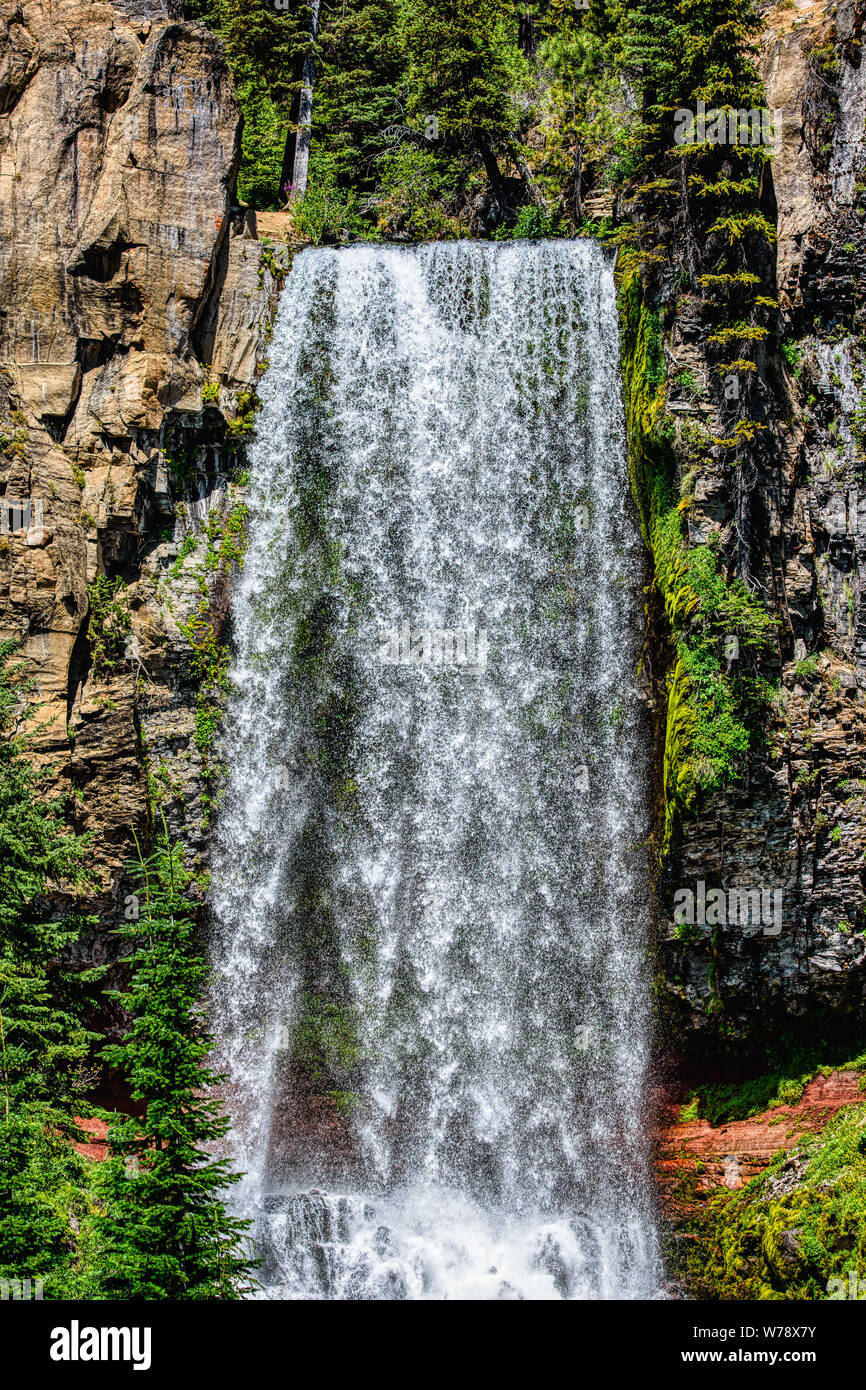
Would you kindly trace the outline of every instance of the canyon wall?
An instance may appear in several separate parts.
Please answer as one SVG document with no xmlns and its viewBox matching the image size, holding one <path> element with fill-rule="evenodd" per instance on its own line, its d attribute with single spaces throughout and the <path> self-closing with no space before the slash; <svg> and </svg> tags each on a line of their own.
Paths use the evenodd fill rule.
<svg viewBox="0 0 866 1390">
<path fill-rule="evenodd" d="M 232 204 L 239 153 L 239 113 L 220 41 L 201 25 L 180 22 L 175 0 L 119 0 L 113 4 L 36 0 L 0 5 L 0 453 L 7 511 L 0 547 L 0 627 L 3 639 L 16 638 L 34 678 L 33 748 L 46 769 L 50 788 L 72 793 L 79 828 L 89 832 L 98 882 L 85 905 L 101 919 L 83 947 L 97 961 L 112 949 L 106 929 L 125 914 L 122 869 L 158 805 L 200 868 L 208 815 L 206 709 L 200 695 L 208 650 L 218 641 L 227 610 L 225 534 L 237 530 L 237 478 L 275 300 L 276 281 L 253 219 Z M 30 499 L 30 514 L 9 507 Z"/>
<path fill-rule="evenodd" d="M 768 9 L 761 59 L 768 107 L 780 113 L 775 158 L 764 170 L 761 209 L 778 230 L 778 241 L 761 268 L 766 293 L 779 298 L 781 352 L 773 335 L 755 346 L 756 375 L 739 379 L 748 416 L 760 422 L 755 446 L 735 468 L 718 438 L 732 432 L 712 383 L 706 348 L 708 327 L 698 295 L 673 295 L 675 266 L 687 259 L 686 237 L 673 246 L 670 277 L 657 291 L 665 322 L 668 410 L 674 413 L 681 503 L 692 541 L 705 541 L 717 532 L 728 555 L 777 620 L 777 635 L 766 673 L 778 688 L 766 714 L 766 748 L 752 762 L 749 780 L 723 787 L 681 819 L 660 879 L 659 997 L 670 1046 L 676 1051 L 718 1058 L 730 1049 L 761 1048 L 788 1031 L 818 1043 L 822 1036 L 845 1036 L 862 1024 L 866 959 L 863 858 L 866 847 L 864 580 L 866 501 L 863 377 L 866 174 L 866 83 L 861 50 L 862 5 L 827 6 L 798 0 Z M 677 924 L 672 908 L 678 888 L 710 888 L 781 891 L 781 915 L 749 925 L 729 920 Z"/>
</svg>

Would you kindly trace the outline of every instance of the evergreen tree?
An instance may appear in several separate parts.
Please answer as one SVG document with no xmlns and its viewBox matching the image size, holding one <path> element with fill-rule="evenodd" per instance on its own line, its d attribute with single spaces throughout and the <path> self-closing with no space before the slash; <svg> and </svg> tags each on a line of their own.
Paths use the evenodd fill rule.
<svg viewBox="0 0 866 1390">
<path fill-rule="evenodd" d="M 514 97 L 529 73 L 518 45 L 518 16 L 509 0 L 404 0 L 403 39 L 408 58 L 409 113 L 421 126 L 428 115 L 435 116 L 441 137 L 450 151 L 472 149 L 482 161 L 489 183 L 501 199 L 505 189 L 498 159 L 517 153 L 515 134 L 518 123 Z"/>
<path fill-rule="evenodd" d="M 89 1038 L 75 1011 L 82 974 L 60 964 L 63 951 L 80 934 L 83 923 L 79 917 L 50 918 L 47 892 L 82 878 L 83 841 L 65 826 L 63 799 L 39 799 L 40 783 L 46 774 L 38 774 L 27 760 L 21 727 L 32 712 L 26 705 L 22 663 L 11 661 L 17 642 L 0 643 L 0 1084 L 0 1115 L 7 1120 L 14 1111 L 38 1104 L 52 1108 L 59 1118 L 68 1114 L 72 1096 L 80 1082 Z"/>
<path fill-rule="evenodd" d="M 65 823 L 63 799 L 39 797 L 43 776 L 34 770 L 26 757 L 26 740 L 20 730 L 32 712 L 27 703 L 28 686 L 23 679 L 24 664 L 13 660 L 17 642 L 0 643 L 0 1278 L 58 1276 L 75 1249 L 70 1217 L 73 1205 L 83 1214 L 83 1204 L 74 1194 L 82 1185 L 82 1163 L 61 1134 L 72 1135 L 74 1110 L 83 1107 L 87 1055 L 91 1038 L 80 1019 L 85 986 L 102 972 L 76 970 L 62 963 L 63 954 L 83 928 L 80 917 L 50 918 L 49 891 L 81 881 L 84 840 L 71 832 Z"/>
<path fill-rule="evenodd" d="M 239 195 L 255 208 L 270 208 L 284 203 L 283 175 L 287 143 L 293 135 L 302 76 L 303 58 L 309 47 L 310 9 L 302 0 L 291 0 L 287 9 L 276 10 L 273 0 L 186 0 L 186 16 L 203 21 L 222 36 L 233 73 L 237 97 L 243 115 L 242 160 L 238 186 Z"/>
<path fill-rule="evenodd" d="M 208 969 L 196 942 L 193 906 L 184 891 L 190 880 L 165 828 L 154 852 L 131 870 L 139 882 L 140 918 L 120 929 L 135 945 L 129 963 L 132 974 L 130 990 L 117 996 L 132 1017 L 131 1028 L 122 1044 L 106 1047 L 104 1057 L 125 1074 L 133 1099 L 144 1106 L 143 1118 L 126 1118 L 109 1129 L 110 1156 L 101 1175 L 100 1193 L 105 1209 L 94 1221 L 97 1247 L 90 1295 L 105 1298 L 185 1299 L 236 1298 L 242 1293 L 253 1265 L 238 1249 L 248 1223 L 228 1216 L 221 1196 L 237 1179 L 225 1160 L 212 1158 L 207 1147 L 226 1133 L 228 1125 L 218 1102 L 208 1094 L 220 1080 L 205 1062 L 211 1047 L 200 1000 Z"/>
<path fill-rule="evenodd" d="M 538 61 L 545 88 L 542 104 L 542 128 L 545 140 L 542 175 L 554 198 L 563 201 L 576 223 L 581 220 L 584 185 L 604 179 L 611 181 L 622 177 L 626 130 L 625 101 L 616 41 L 605 4 L 597 0 L 589 10 L 577 10 L 569 0 L 548 0 L 532 14 Z"/>
<path fill-rule="evenodd" d="M 397 145 L 406 132 L 402 90 L 405 64 L 396 0 L 347 0 L 339 5 L 322 4 L 317 80 L 313 109 L 314 151 L 327 155 L 339 186 L 362 193 L 372 193 L 376 188 L 379 159 Z"/>
</svg>

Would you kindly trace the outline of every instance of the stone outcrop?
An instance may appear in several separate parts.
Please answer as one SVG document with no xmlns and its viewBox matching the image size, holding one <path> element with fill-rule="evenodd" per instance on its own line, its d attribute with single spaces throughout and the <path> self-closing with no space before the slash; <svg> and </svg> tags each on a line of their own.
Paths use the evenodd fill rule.
<svg viewBox="0 0 866 1390">
<path fill-rule="evenodd" d="M 191 619 L 223 622 L 227 565 L 217 559 L 238 460 L 237 413 L 249 412 L 275 302 L 275 281 L 263 258 L 254 223 L 234 206 L 240 118 L 220 41 L 201 25 L 182 22 L 176 0 L 117 0 L 111 4 L 63 0 L 2 0 L 0 17 L 0 466 L 5 504 L 29 501 L 42 526 L 7 527 L 0 543 L 0 630 L 19 641 L 35 678 L 38 707 L 33 747 L 60 787 L 74 793 L 80 827 L 92 833 L 92 855 L 103 889 L 90 905 L 109 924 L 123 907 L 122 868 L 157 802 L 195 853 L 203 847 L 206 810 L 196 725 Z M 104 933 L 95 932 L 84 946 L 98 960 L 106 949 Z"/>
<path fill-rule="evenodd" d="M 714 1054 L 788 1033 L 852 1035 L 863 1026 L 866 997 L 866 767 L 866 585 L 866 457 L 863 331 L 866 327 L 866 126 L 866 67 L 861 60 L 862 5 L 850 0 L 834 6 L 797 0 L 768 10 L 762 60 L 768 107 L 782 112 L 781 135 L 765 190 L 766 207 L 777 216 L 778 242 L 774 273 L 781 314 L 782 352 L 761 353 L 752 414 L 766 422 L 768 444 L 736 478 L 722 458 L 699 467 L 686 508 L 690 535 L 699 542 L 715 530 L 748 552 L 751 585 L 778 619 L 778 658 L 769 675 L 780 688 L 767 716 L 767 751 L 754 760 L 749 779 L 711 796 L 695 818 L 686 818 L 662 876 L 658 984 L 670 1047 L 685 1053 L 697 1047 Z M 702 923 L 685 935 L 672 919 L 673 892 L 699 885 L 782 891 L 783 924 Z M 705 381 L 702 325 L 687 299 L 679 306 L 670 338 L 671 367 L 686 368 Z M 698 420 L 707 407 L 699 400 L 673 407 Z"/>
</svg>

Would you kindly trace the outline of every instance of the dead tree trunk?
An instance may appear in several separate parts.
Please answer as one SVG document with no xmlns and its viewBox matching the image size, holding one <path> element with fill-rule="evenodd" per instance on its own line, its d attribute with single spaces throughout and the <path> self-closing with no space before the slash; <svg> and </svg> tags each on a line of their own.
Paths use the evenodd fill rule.
<svg viewBox="0 0 866 1390">
<path fill-rule="evenodd" d="M 304 57 L 301 78 L 301 85 L 297 106 L 297 117 L 294 130 L 287 137 L 281 180 L 284 190 L 286 182 L 290 182 L 290 198 L 301 199 L 306 191 L 308 179 L 315 74 L 315 44 L 317 36 L 321 0 L 310 0 L 311 19 L 308 51 Z"/>
</svg>

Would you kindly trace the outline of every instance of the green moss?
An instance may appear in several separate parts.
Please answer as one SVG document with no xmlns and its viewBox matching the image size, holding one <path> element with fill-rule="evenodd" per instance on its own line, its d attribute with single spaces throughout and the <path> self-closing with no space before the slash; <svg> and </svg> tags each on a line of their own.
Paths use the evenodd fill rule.
<svg viewBox="0 0 866 1390">
<path fill-rule="evenodd" d="M 652 554 L 655 586 L 663 601 L 674 653 L 667 678 L 667 713 L 664 758 L 665 816 L 663 854 L 669 849 L 677 816 L 695 811 L 701 798 L 740 774 L 750 751 L 756 746 L 772 689 L 759 670 L 759 662 L 770 650 L 774 626 L 772 618 L 744 584 L 723 577 L 717 539 L 686 549 L 681 514 L 687 503 L 678 500 L 676 456 L 673 447 L 673 421 L 667 416 L 659 315 L 644 304 L 638 259 L 629 251 L 621 252 L 619 301 L 622 330 L 624 391 L 631 480 L 645 540 Z M 732 635 L 739 643 L 738 659 L 732 664 L 725 657 L 725 645 Z"/>
<path fill-rule="evenodd" d="M 705 1084 L 690 1091 L 686 1102 L 691 1118 L 705 1118 L 714 1126 L 746 1119 L 778 1106 L 798 1104 L 806 1085 L 818 1075 L 828 1075 L 835 1071 L 866 1071 L 866 1039 L 833 1044 L 825 1041 L 805 1045 L 793 1039 L 783 1038 L 764 1050 L 764 1066 L 771 1065 L 758 1075 L 736 1082 Z"/>
<path fill-rule="evenodd" d="M 276 251 L 271 241 L 263 237 L 261 241 L 261 253 L 258 277 L 259 286 L 264 285 L 264 273 L 266 268 L 276 282 L 281 284 L 291 268 L 294 253 L 291 247 L 285 243 L 281 244 L 279 251 Z"/>
<path fill-rule="evenodd" d="M 252 389 L 240 391 L 235 406 L 235 416 L 227 422 L 227 443 L 236 447 L 242 445 L 252 437 L 255 427 L 255 418 L 258 411 L 261 407 L 261 401 L 256 392 Z"/>
<path fill-rule="evenodd" d="M 304 991 L 300 998 L 298 1019 L 294 1033 L 292 1048 L 294 1058 L 303 1067 L 312 1083 L 321 1087 L 338 1076 L 346 1076 L 356 1069 L 362 1057 L 354 1019 L 349 1007 L 335 999 Z M 343 1091 L 331 1091 L 332 1096 L 346 1097 L 352 1093 Z"/>
<path fill-rule="evenodd" d="M 330 1091 L 328 1095 L 338 1113 L 349 1119 L 361 1103 L 361 1097 L 358 1093 L 349 1091 Z"/>
<path fill-rule="evenodd" d="M 698 1240 L 689 1242 L 683 1273 L 693 1297 L 724 1300 L 821 1300 L 848 1296 L 848 1274 L 853 1270 L 859 1280 L 866 1272 L 866 1105 L 846 1106 L 819 1134 L 806 1137 L 790 1151 L 781 1150 L 765 1171 L 734 1193 L 720 1191 L 711 1197 L 692 1225 Z M 828 1286 L 831 1279 L 843 1280 L 843 1288 Z"/>
<path fill-rule="evenodd" d="M 205 534 L 206 548 L 204 560 L 196 572 L 201 598 L 197 608 L 188 621 L 178 626 L 191 647 L 190 667 L 197 684 L 195 712 L 195 743 L 203 757 L 203 774 L 208 787 L 219 772 L 210 760 L 221 719 L 228 686 L 229 649 L 216 637 L 209 607 L 209 579 L 214 573 L 225 574 L 234 565 L 242 564 L 246 542 L 246 523 L 248 508 L 244 502 L 235 501 L 225 515 L 214 509 L 208 517 Z M 212 799 L 208 790 L 203 799 L 207 809 Z M 180 555 L 172 571 L 182 562 Z"/>
<path fill-rule="evenodd" d="M 198 539 L 193 532 L 189 532 L 184 538 L 182 542 L 176 559 L 170 568 L 169 573 L 170 577 L 174 579 L 178 578 L 182 570 L 185 559 L 196 550 L 198 543 Z"/>
</svg>

